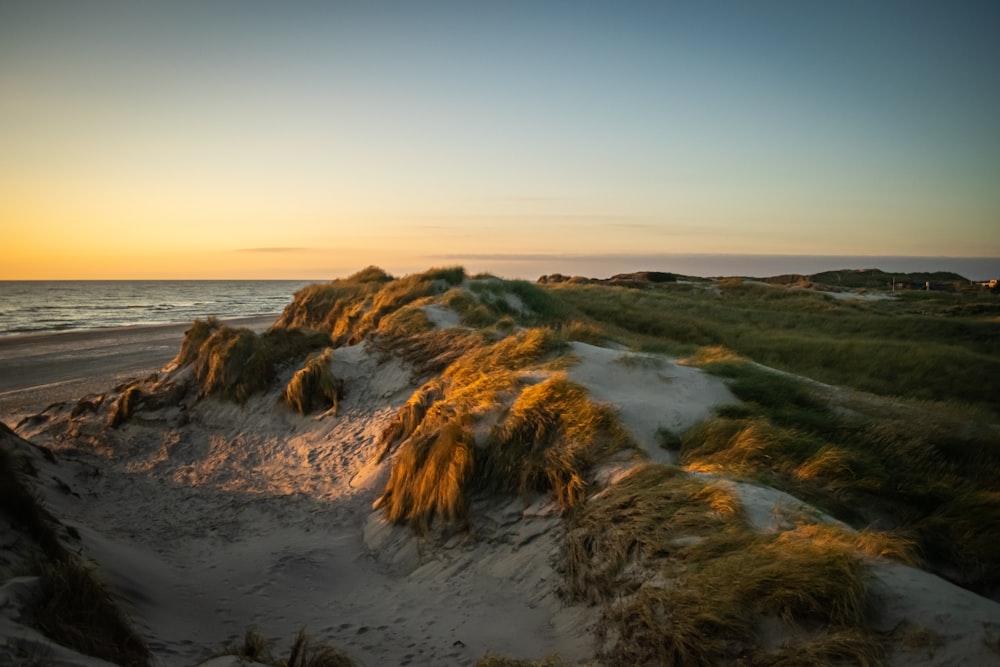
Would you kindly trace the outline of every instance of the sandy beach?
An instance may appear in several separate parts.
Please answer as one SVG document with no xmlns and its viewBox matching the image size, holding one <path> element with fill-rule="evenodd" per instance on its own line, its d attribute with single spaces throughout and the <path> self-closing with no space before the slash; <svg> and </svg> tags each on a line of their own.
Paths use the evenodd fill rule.
<svg viewBox="0 0 1000 667">
<path fill-rule="evenodd" d="M 25 415 L 38 412 L 53 403 L 78 399 L 88 394 L 105 392 L 125 381 L 146 376 L 158 371 L 176 355 L 189 323 L 181 324 L 154 325 L 48 333 L 0 336 L 0 419 L 12 427 Z M 276 314 L 257 317 L 226 320 L 231 325 L 263 330 L 274 322 Z"/>
</svg>

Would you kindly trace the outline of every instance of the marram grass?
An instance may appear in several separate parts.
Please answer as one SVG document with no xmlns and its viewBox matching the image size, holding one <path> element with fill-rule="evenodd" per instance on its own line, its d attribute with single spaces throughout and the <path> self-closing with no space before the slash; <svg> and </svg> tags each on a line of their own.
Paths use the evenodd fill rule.
<svg viewBox="0 0 1000 667">
<path fill-rule="evenodd" d="M 333 349 L 328 348 L 321 353 L 309 357 L 304 366 L 293 375 L 283 394 L 283 400 L 299 414 L 305 415 L 317 409 L 331 408 L 336 415 L 339 404 L 341 390 L 339 380 L 335 378 L 330 368 Z"/>
<path fill-rule="evenodd" d="M 851 543 L 807 530 L 765 535 L 754 533 L 743 518 L 738 499 L 723 487 L 695 479 L 673 468 L 649 465 L 640 467 L 587 503 L 572 517 L 566 538 L 565 557 L 568 591 L 574 598 L 603 603 L 602 619 L 597 629 L 602 664 L 712 665 L 723 664 L 789 664 L 787 650 L 769 648 L 758 623 L 764 615 L 782 621 L 790 640 L 816 665 L 825 656 L 857 664 L 879 664 L 884 651 L 878 639 L 868 630 L 869 608 L 864 558 Z M 828 628 L 817 636 L 814 627 Z"/>
</svg>

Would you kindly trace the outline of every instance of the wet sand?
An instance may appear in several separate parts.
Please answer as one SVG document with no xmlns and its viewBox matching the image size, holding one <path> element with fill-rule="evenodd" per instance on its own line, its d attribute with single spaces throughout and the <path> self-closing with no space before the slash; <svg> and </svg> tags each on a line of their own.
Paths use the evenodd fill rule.
<svg viewBox="0 0 1000 667">
<path fill-rule="evenodd" d="M 89 394 L 105 392 L 124 382 L 157 372 L 176 356 L 189 323 L 181 324 L 154 325 L 65 332 L 0 336 L 0 420 L 13 427 L 23 416 L 36 413 L 53 403 L 74 400 Z M 227 324 L 263 331 L 277 319 L 276 315 L 224 320 Z"/>
</svg>

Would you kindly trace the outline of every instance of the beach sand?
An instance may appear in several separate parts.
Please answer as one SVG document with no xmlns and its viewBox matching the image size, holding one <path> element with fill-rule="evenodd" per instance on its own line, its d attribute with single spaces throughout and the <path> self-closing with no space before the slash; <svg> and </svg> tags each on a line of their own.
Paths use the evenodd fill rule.
<svg viewBox="0 0 1000 667">
<path fill-rule="evenodd" d="M 40 411 L 52 403 L 75 400 L 89 394 L 106 392 L 125 381 L 147 376 L 158 371 L 177 354 L 185 331 L 191 324 L 150 325 L 91 330 L 0 336 L 0 419 L 12 427 L 23 417 Z M 277 315 L 225 320 L 229 325 L 264 330 L 274 322 Z"/>
</svg>

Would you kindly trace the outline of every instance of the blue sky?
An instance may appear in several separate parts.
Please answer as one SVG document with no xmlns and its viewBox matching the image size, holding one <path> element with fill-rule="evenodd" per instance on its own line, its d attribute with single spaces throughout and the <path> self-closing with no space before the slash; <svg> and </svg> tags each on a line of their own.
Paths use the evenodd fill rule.
<svg viewBox="0 0 1000 667">
<path fill-rule="evenodd" d="M 395 271 L 420 270 L 445 257 L 488 271 L 502 258 L 711 253 L 1000 257 L 1000 4 L 990 2 L 406 3 L 206 2 L 2 2 L 0 8 L 0 218 L 7 238 L 0 278 L 145 277 L 318 277 L 377 263 Z"/>
</svg>

